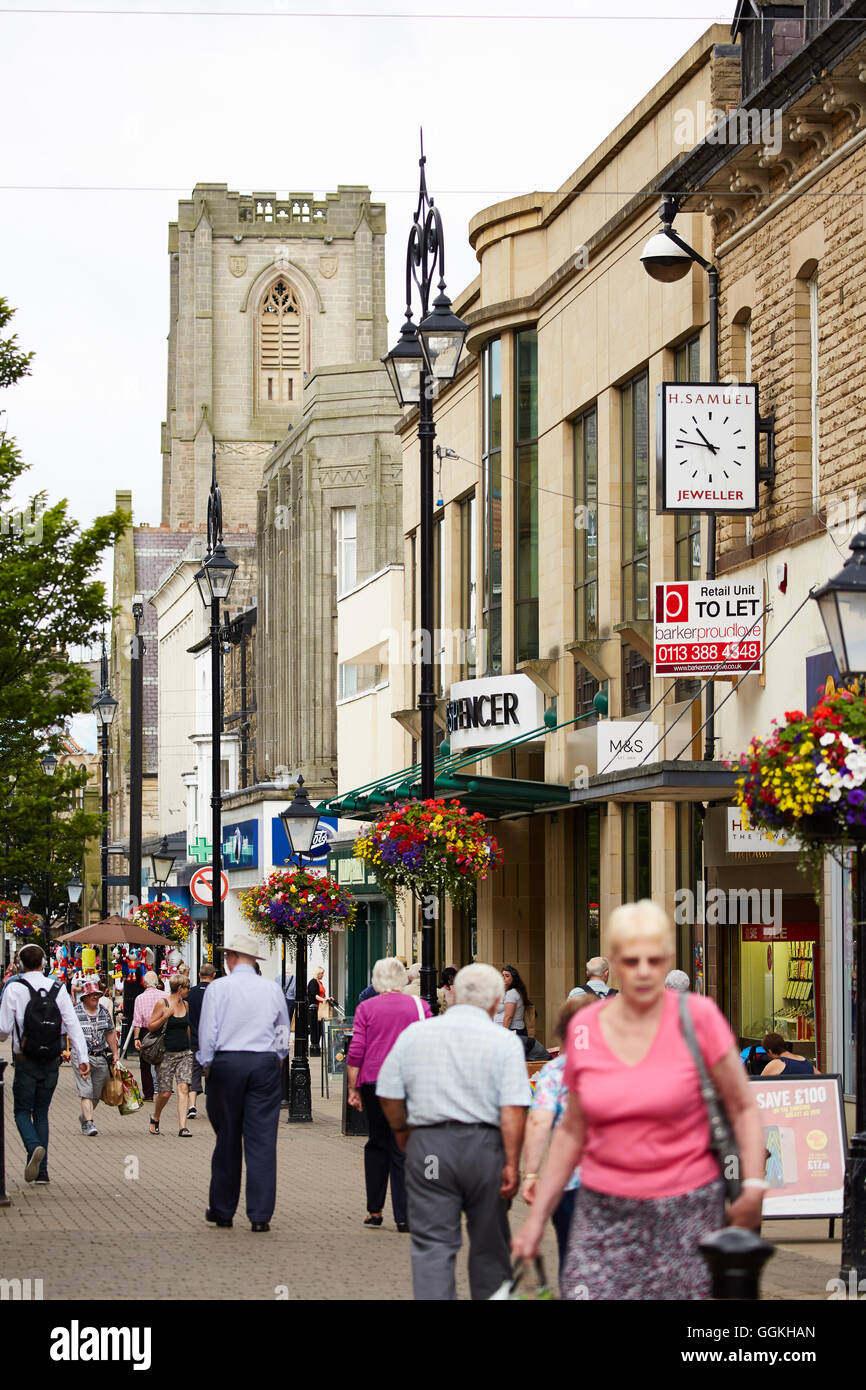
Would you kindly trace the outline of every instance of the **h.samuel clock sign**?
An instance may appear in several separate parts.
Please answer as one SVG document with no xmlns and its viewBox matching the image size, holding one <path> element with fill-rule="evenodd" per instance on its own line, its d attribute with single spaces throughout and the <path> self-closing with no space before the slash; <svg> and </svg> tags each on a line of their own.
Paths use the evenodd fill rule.
<svg viewBox="0 0 866 1390">
<path fill-rule="evenodd" d="M 542 728 L 544 712 L 542 693 L 526 675 L 488 677 L 455 683 L 450 687 L 450 696 L 446 709 L 446 726 L 452 752 L 482 747 L 492 747 Z"/>
<path fill-rule="evenodd" d="M 662 512 L 710 513 L 751 513 L 757 509 L 759 452 L 758 447 L 759 426 L 758 389 L 756 384 L 664 383 L 657 387 L 657 511 Z"/>
</svg>

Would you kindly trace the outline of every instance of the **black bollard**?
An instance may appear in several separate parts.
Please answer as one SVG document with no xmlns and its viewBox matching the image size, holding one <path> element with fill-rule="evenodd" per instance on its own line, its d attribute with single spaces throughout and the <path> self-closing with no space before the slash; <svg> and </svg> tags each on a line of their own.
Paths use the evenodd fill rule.
<svg viewBox="0 0 866 1390">
<path fill-rule="evenodd" d="M 718 1300 L 738 1300 L 755 1301 L 759 1299 L 759 1281 L 764 1264 L 775 1252 L 774 1247 L 753 1231 L 740 1227 L 728 1227 L 712 1233 L 699 1242 L 699 1249 L 709 1269 L 712 1280 L 712 1298 Z"/>
<path fill-rule="evenodd" d="M 11 1205 L 11 1200 L 6 1192 L 5 1155 L 5 1070 L 8 1064 L 6 1059 L 0 1058 L 0 1207 L 5 1207 Z"/>
</svg>

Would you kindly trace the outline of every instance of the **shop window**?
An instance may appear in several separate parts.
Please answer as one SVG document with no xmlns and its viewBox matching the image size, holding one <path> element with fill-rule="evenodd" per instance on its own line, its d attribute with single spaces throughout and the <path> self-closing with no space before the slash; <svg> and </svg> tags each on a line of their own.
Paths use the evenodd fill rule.
<svg viewBox="0 0 866 1390">
<path fill-rule="evenodd" d="M 792 924 L 781 927 L 786 940 L 777 940 L 777 927 L 746 925 L 740 926 L 740 1014 L 744 1043 L 758 1042 L 768 1031 L 780 1034 L 794 1051 L 812 1061 L 816 1062 L 816 998 L 818 994 L 818 926 Z"/>
<path fill-rule="evenodd" d="M 676 807 L 676 838 L 677 890 L 688 890 L 692 911 L 687 914 L 689 919 L 677 926 L 677 967 L 689 974 L 693 989 L 697 990 L 695 958 L 695 937 L 702 938 L 703 926 L 698 906 L 703 900 L 702 887 L 703 881 L 702 831 L 703 823 L 699 808 L 695 803 L 678 803 Z"/>
<path fill-rule="evenodd" d="M 515 649 L 517 662 L 538 658 L 538 354 L 537 335 L 534 330 L 516 334 L 515 342 L 515 495 L 514 504 L 515 526 Z"/>
<path fill-rule="evenodd" d="M 484 611 L 486 635 L 486 674 L 502 674 L 502 455 L 502 365 L 501 340 L 497 338 L 488 343 L 482 354 L 482 459 L 484 498 Z"/>
<path fill-rule="evenodd" d="M 579 418 L 574 424 L 574 454 L 575 544 L 574 567 L 575 606 L 575 637 L 577 641 L 597 639 L 598 635 L 598 486 L 597 409 L 593 408 Z"/>
<path fill-rule="evenodd" d="M 624 902 L 634 902 L 651 896 L 651 805 L 647 803 L 631 803 L 622 806 L 622 889 Z"/>
<path fill-rule="evenodd" d="M 627 643 L 622 644 L 622 670 L 623 710 L 625 714 L 645 712 L 650 708 L 650 695 L 651 667 L 638 651 Z"/>
</svg>

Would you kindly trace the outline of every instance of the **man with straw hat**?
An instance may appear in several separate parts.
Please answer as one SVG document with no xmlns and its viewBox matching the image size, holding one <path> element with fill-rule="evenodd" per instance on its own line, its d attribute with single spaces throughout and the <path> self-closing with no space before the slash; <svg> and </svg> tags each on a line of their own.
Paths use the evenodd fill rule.
<svg viewBox="0 0 866 1390">
<path fill-rule="evenodd" d="M 237 933 L 225 947 L 225 963 L 228 975 L 211 983 L 205 993 L 199 1022 L 197 1059 L 208 1077 L 206 1100 L 208 1116 L 216 1135 L 206 1220 L 219 1227 L 230 1227 L 240 1198 L 242 1149 L 246 1160 L 246 1208 L 253 1232 L 267 1232 L 276 1201 L 276 1149 L 281 1096 L 281 1061 L 288 1055 L 290 1034 L 286 1002 L 278 984 L 257 974 L 254 962 L 264 957 L 255 938 Z"/>
</svg>

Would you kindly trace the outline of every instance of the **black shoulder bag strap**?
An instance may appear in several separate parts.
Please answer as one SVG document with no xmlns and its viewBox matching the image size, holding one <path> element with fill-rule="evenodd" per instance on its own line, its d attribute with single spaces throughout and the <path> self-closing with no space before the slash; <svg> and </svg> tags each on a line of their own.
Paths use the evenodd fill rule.
<svg viewBox="0 0 866 1390">
<path fill-rule="evenodd" d="M 729 1119 L 711 1078 L 698 1043 L 688 1002 L 690 995 L 682 992 L 678 1000 L 682 1035 L 698 1070 L 701 1092 L 708 1114 L 710 1133 L 710 1148 L 718 1160 L 728 1200 L 733 1201 L 741 1194 L 740 1161 L 736 1140 Z"/>
</svg>

